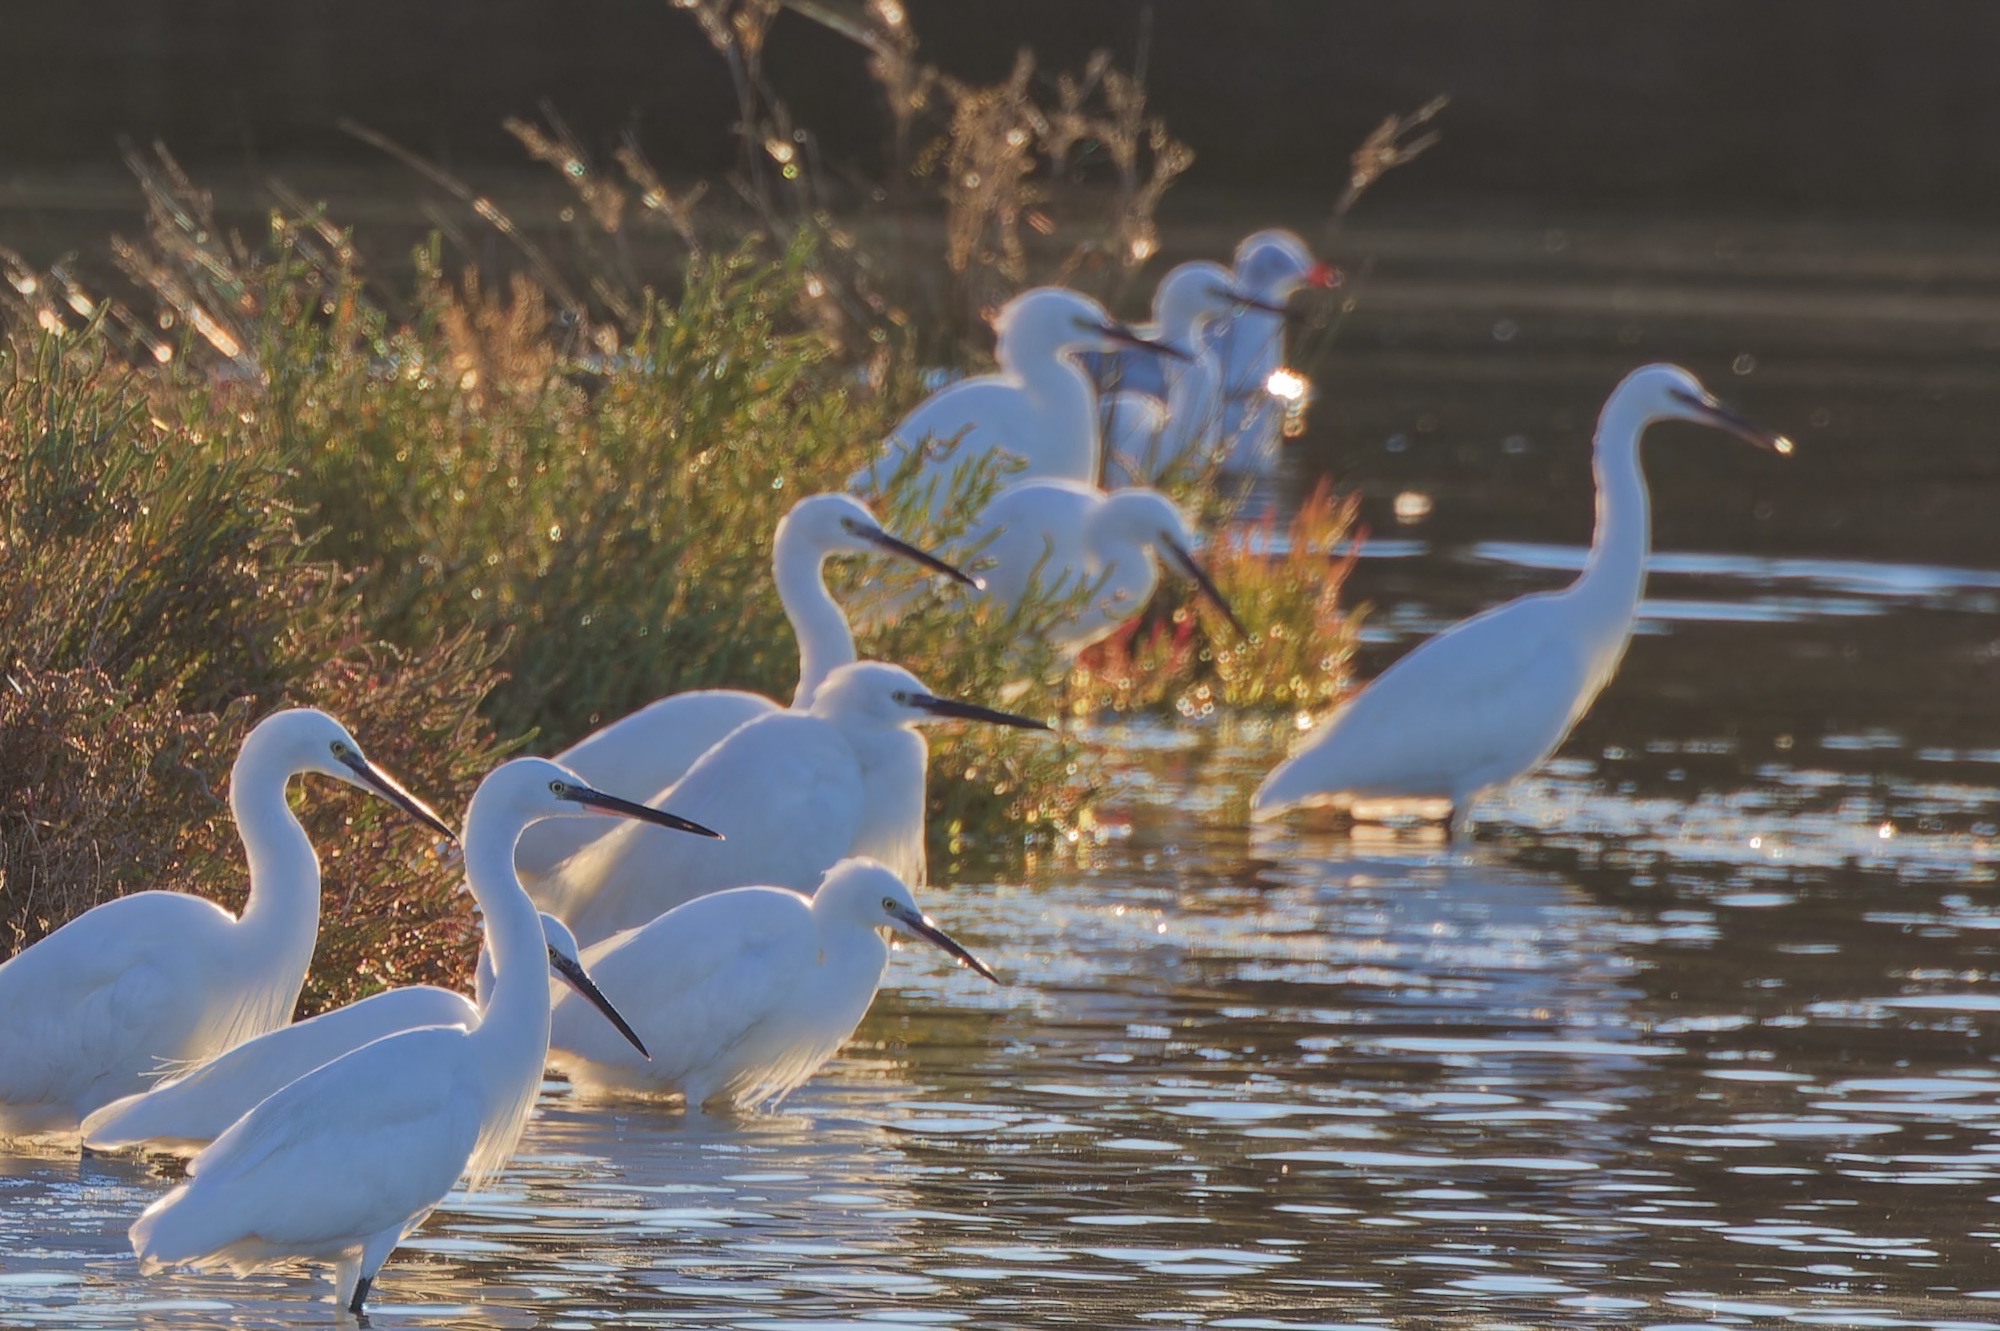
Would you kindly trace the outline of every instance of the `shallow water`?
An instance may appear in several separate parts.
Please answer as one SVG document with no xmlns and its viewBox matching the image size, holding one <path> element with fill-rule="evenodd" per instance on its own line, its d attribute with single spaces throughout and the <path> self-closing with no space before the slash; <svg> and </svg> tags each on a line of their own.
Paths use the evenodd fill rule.
<svg viewBox="0 0 2000 1331">
<path fill-rule="evenodd" d="M 519 1158 L 492 1192 L 452 1199 L 383 1272 L 375 1325 L 839 1327 L 887 1325 L 1294 1328 L 1437 1324 L 1553 1326 L 2000 1326 L 2000 1045 L 1989 1032 L 2000 1003 L 2000 721 L 1990 700 L 2000 661 L 2000 555 L 1983 559 L 1984 529 L 1934 520 L 1902 547 L 1885 509 L 1910 510 L 1921 485 L 1888 465 L 1879 507 L 1856 490 L 1854 549 L 1829 536 L 1776 463 L 1684 433 L 1659 491 L 1662 545 L 1627 666 L 1554 763 L 1482 807 L 1479 843 L 1453 852 L 1423 827 L 1241 829 L 1242 800 L 1284 738 L 1252 723 L 1102 732 L 1132 778 L 1095 841 L 1033 867 L 1027 880 L 937 886 L 928 905 L 1009 980 L 1001 989 L 906 949 L 855 1045 L 778 1112 L 734 1123 L 575 1103 L 552 1082 Z M 1457 361 L 1404 351 L 1403 376 L 1322 405 L 1322 460 L 1366 485 L 1375 532 L 1352 589 L 1370 602 L 1364 673 L 1467 611 L 1568 577 L 1589 519 L 1581 440 L 1539 459 L 1561 487 L 1508 475 L 1511 396 L 1426 460 L 1388 445 L 1446 391 Z M 0 1156 L 0 1324 L 241 1327 L 341 1323 L 314 1278 L 137 1277 L 122 1229 L 168 1182 L 140 1161 Z M 1902 388 L 1880 383 L 1815 462 L 1810 375 L 1743 399 L 1802 438 L 1799 491 L 1823 494 L 1843 449 L 1861 449 Z M 1893 441 L 1913 472 L 1933 468 L 1967 418 L 1931 412 L 1926 439 Z M 1535 412 L 1590 411 L 1594 392 L 1555 374 L 1526 396 Z M 1390 502 L 1413 485 L 1438 496 L 1430 518 L 1399 526 Z"/>
</svg>

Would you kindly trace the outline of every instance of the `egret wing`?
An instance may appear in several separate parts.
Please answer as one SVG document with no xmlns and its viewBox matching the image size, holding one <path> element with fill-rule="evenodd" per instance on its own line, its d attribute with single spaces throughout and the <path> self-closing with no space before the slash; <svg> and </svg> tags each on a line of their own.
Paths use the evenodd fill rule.
<svg viewBox="0 0 2000 1331">
<path fill-rule="evenodd" d="M 100 1108 L 85 1119 L 81 1133 L 85 1146 L 106 1151 L 145 1142 L 169 1149 L 197 1147 L 213 1141 L 263 1099 L 305 1074 L 367 1044 L 397 1032 L 429 1026 L 471 1026 L 477 1011 L 464 996 L 429 985 L 390 990 L 304 1021 L 284 1026 L 232 1048 L 185 1074 Z"/>
<path fill-rule="evenodd" d="M 1045 597 L 1058 598 L 1068 592 L 1071 571 L 1084 569 L 1087 561 L 1081 533 L 1092 510 L 1102 499 L 1102 493 L 1077 483 L 1055 480 L 1022 482 L 1001 490 L 980 514 L 969 540 L 991 535 L 980 556 L 992 566 L 983 571 L 989 595 L 1012 607 L 1018 604 L 1031 585 L 1039 584 Z"/>
<path fill-rule="evenodd" d="M 260 1103 L 189 1164 L 189 1181 L 149 1207 L 131 1231 L 143 1267 L 183 1264 L 249 1269 L 265 1254 L 315 1255 L 421 1216 L 446 1195 L 466 1165 L 478 1138 L 482 1092 L 463 1030 L 427 1027 L 378 1040 L 308 1073 Z"/>
<path fill-rule="evenodd" d="M 1486 784 L 1485 774 L 1524 772 L 1557 746 L 1588 701 L 1589 656 L 1578 641 L 1559 595 L 1531 596 L 1497 607 L 1421 644 L 1382 673 L 1357 696 L 1322 722 L 1293 758 L 1272 773 L 1259 797 L 1259 809 L 1291 803 L 1310 793 L 1342 793 L 1357 797 L 1456 797 Z"/>
<path fill-rule="evenodd" d="M 631 1081 L 680 1089 L 734 1050 L 787 1006 L 796 985 L 819 964 L 817 927 L 808 900 L 792 890 L 748 887 L 708 895 L 585 949 L 582 962 L 606 995 L 637 1029 L 652 1056 L 649 1066 L 592 1006 L 571 992 L 558 999 L 552 1018 L 552 1048 L 579 1055 L 597 1065 L 631 1068 L 641 1074 Z"/>
<path fill-rule="evenodd" d="M 80 916 L 0 966 L 0 1132 L 74 1129 L 78 1115 L 119 1096 L 142 1091 L 167 1064 L 207 1056 L 216 1047 L 229 1014 L 213 995 L 212 950 L 203 944 L 223 938 L 234 920 L 210 901 L 181 893 L 145 892 L 108 902 Z"/>
<path fill-rule="evenodd" d="M 664 698 L 598 730 L 557 756 L 556 760 L 599 789 L 631 799 L 647 799 L 677 782 L 708 749 L 746 722 L 779 709 L 777 701 L 748 691 L 697 690 Z M 526 828 L 516 848 L 516 869 L 531 881 L 547 875 L 563 859 L 618 827 L 612 818 L 559 818 L 542 820 Z"/>
<path fill-rule="evenodd" d="M 862 822 L 862 773 L 853 749 L 833 725 L 807 714 L 780 711 L 745 724 L 703 755 L 682 780 L 661 795 L 657 805 L 723 833 L 725 840 L 708 840 L 632 821 L 561 863 L 533 892 L 539 904 L 567 922 L 585 945 L 648 921 L 685 901 L 732 887 L 764 884 L 811 892 L 828 866 L 848 853 Z"/>
</svg>

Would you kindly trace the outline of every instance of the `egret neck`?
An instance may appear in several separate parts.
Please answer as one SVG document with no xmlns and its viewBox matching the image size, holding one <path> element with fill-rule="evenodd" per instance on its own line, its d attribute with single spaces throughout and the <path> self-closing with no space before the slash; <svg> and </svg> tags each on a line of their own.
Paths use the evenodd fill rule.
<svg viewBox="0 0 2000 1331">
<path fill-rule="evenodd" d="M 294 769 L 282 751 L 279 728 L 260 728 L 247 736 L 231 773 L 230 806 L 247 857 L 250 887 L 245 906 L 230 937 L 241 947 L 242 973 L 271 977 L 262 991 L 245 997 L 219 1048 L 225 1048 L 288 1021 L 299 997 L 316 943 L 320 911 L 320 866 L 304 828 L 287 803 L 286 790 Z"/>
<path fill-rule="evenodd" d="M 472 1189 L 506 1163 L 526 1121 L 538 1089 L 549 1038 L 548 944 L 537 909 L 515 879 L 514 848 L 522 826 L 515 811 L 489 803 L 504 798 L 505 787 L 488 781 L 475 794 L 468 812 L 463 842 L 468 880 L 484 919 L 487 953 L 493 965 L 494 983 L 471 1039 L 498 1112 L 486 1115 L 467 1170 L 467 1187 Z"/>
<path fill-rule="evenodd" d="M 829 593 L 824 582 L 824 565 L 829 553 L 813 541 L 801 524 L 781 521 L 774 545 L 774 575 L 781 603 L 798 642 L 801 671 L 791 706 L 802 710 L 831 671 L 857 660 L 856 649 L 846 615 Z"/>
<path fill-rule="evenodd" d="M 1100 445 L 1096 427 L 1096 401 L 1090 378 L 1065 354 L 1043 346 L 1023 348 L 1003 333 L 996 354 L 1001 364 L 1019 377 L 1042 430 L 1040 439 L 1023 441 L 1003 440 L 999 446 L 1018 453 L 1022 444 L 1032 448 L 1045 465 L 1036 467 L 1035 475 L 1094 482 L 1098 473 Z"/>
<path fill-rule="evenodd" d="M 1613 393 L 1600 416 L 1594 447 L 1593 468 L 1596 485 L 1596 526 L 1593 545 L 1584 570 L 1572 589 L 1573 596 L 1598 612 L 1585 621 L 1621 648 L 1632 624 L 1645 579 L 1650 540 L 1649 497 L 1640 461 L 1640 436 L 1649 418 L 1643 403 L 1628 394 Z"/>
</svg>

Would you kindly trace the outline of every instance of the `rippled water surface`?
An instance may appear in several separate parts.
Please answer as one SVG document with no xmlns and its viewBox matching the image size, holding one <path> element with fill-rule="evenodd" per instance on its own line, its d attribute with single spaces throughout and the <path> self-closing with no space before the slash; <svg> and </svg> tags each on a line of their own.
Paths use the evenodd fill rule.
<svg viewBox="0 0 2000 1331">
<path fill-rule="evenodd" d="M 732 1122 L 578 1104 L 552 1082 L 519 1158 L 492 1192 L 454 1197 L 382 1273 L 376 1326 L 1054 1327 L 1631 1326 L 2000 1326 L 2000 1046 L 1993 1037 L 2000 853 L 2000 554 L 1983 526 L 1936 514 L 1903 544 L 1897 533 L 1971 426 L 1913 377 L 1854 382 L 1839 350 L 1816 343 L 1783 374 L 1726 385 L 1803 445 L 1789 472 L 1722 439 L 1675 432 L 1660 491 L 1662 546 L 1627 667 L 1554 763 L 1482 807 L 1478 843 L 1453 851 L 1422 827 L 1241 829 L 1242 799 L 1286 737 L 1254 724 L 1102 732 L 1131 777 L 1099 840 L 1011 880 L 934 886 L 932 911 L 1004 972 L 1002 989 L 907 950 L 855 1045 L 778 1113 Z M 1588 522 L 1586 430 L 1634 314 L 1541 323 L 1533 303 L 1507 309 L 1519 337 L 1565 339 L 1526 380 L 1467 405 L 1452 392 L 1467 357 L 1430 304 L 1398 321 L 1392 287 L 1379 323 L 1351 329 L 1353 369 L 1320 411 L 1319 461 L 1366 487 L 1375 535 L 1352 590 L 1371 603 L 1365 671 L 1471 609 L 1569 576 Z M 137 1277 L 123 1229 L 168 1183 L 146 1163 L 44 1155 L 0 1159 L 0 1324 L 255 1326 L 341 1322 L 313 1278 Z M 1691 359 L 1752 335 L 1747 320 L 1637 347 Z M 1390 501 L 1413 486 L 1437 495 L 1430 519 L 1399 527 Z M 1844 489 L 1835 472 L 1873 447 L 1895 454 Z M 1846 543 L 1819 509 L 1840 493 L 1856 536 Z M 1885 429 L 1903 399 L 1924 403 L 1912 435 Z M 1989 485 L 1977 460 L 1963 463 L 1959 490 Z"/>
</svg>

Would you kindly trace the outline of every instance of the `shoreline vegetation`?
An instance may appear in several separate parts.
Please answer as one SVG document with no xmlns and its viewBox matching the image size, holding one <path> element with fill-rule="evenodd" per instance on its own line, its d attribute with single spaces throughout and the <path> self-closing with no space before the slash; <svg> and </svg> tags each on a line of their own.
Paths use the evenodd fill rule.
<svg viewBox="0 0 2000 1331">
<path fill-rule="evenodd" d="M 631 146 L 614 177 L 596 173 L 562 126 L 509 125 L 576 192 L 564 253 L 547 252 L 492 201 L 467 192 L 411 257 L 412 280 L 385 283 L 363 257 L 366 237 L 274 186 L 265 235 L 240 237 L 216 221 L 206 197 L 165 153 L 128 156 L 148 205 L 140 238 L 112 243 L 124 289 L 87 287 L 71 264 L 42 271 L 6 256 L 4 342 L 0 342 L 0 923 L 9 953 L 110 896 L 148 888 L 190 891 L 238 908 L 247 883 L 228 808 L 225 776 L 243 734 L 279 706 L 311 703 L 337 715 L 388 769 L 452 818 L 485 770 L 516 751 L 551 753 L 634 708 L 672 691 L 730 686 L 790 697 L 797 649 L 769 579 L 776 520 L 800 497 L 838 487 L 922 395 L 936 365 L 988 364 L 982 314 L 1036 281 L 1071 281 L 1106 294 L 1155 252 L 1158 194 L 1187 166 L 1142 93 L 1105 61 L 1050 84 L 1025 56 L 1007 84 L 979 90 L 885 66 L 885 88 L 922 84 L 936 104 L 897 122 L 899 161 L 931 155 L 962 185 L 943 194 L 951 262 L 944 273 L 897 271 L 897 255 L 866 253 L 820 197 L 834 195 L 775 96 L 745 102 L 751 128 L 732 212 L 748 226 L 696 219 L 699 196 L 673 195 Z M 1208 476 L 1177 476 L 1170 487 L 1208 534 L 1208 567 L 1252 635 L 1243 642 L 1167 578 L 1153 606 L 1069 671 L 1023 646 L 1022 628 L 973 596 L 931 590 L 885 628 L 856 629 L 862 655 L 907 665 L 930 689 L 1072 724 L 1116 713 L 1202 719 L 1219 709 L 1322 712 L 1344 689 L 1354 621 L 1338 604 L 1353 501 L 1324 491 L 1287 526 L 1233 523 Z M 333 1006 L 390 984 L 459 983 L 469 974 L 478 928 L 460 892 L 460 869 L 414 829 L 327 783 L 313 783 L 302 800 L 325 873 L 322 932 L 302 1012 Z M 1059 844 L 1080 830 L 1101 785 L 1098 757 L 1074 735 L 932 734 L 929 822 L 933 876 Z M 851 613 L 868 599 L 907 593 L 914 576 L 868 562 L 828 565 L 833 593 Z M 954 533 L 910 525 L 918 496 L 895 486 L 877 513 L 897 535 L 931 546 Z M 684 251 L 681 272 L 654 271 L 625 240 L 646 227 L 666 232 Z M 1099 223 L 1045 222 L 1055 235 L 1078 235 L 1051 272 L 1044 223 L 1058 197 L 1098 209 Z M 964 466 L 950 511 L 970 512 L 1005 476 L 990 466 Z M 970 198 L 971 176 L 1005 183 Z"/>
</svg>

